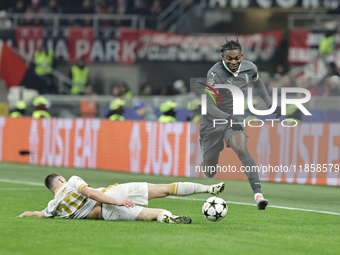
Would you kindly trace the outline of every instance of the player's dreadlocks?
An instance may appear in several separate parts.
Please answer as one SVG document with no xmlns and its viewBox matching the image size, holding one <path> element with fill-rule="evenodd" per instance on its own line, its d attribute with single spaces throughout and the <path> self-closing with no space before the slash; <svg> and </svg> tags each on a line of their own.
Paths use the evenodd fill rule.
<svg viewBox="0 0 340 255">
<path fill-rule="evenodd" d="M 52 173 L 54 174 L 49 174 L 45 179 L 45 186 L 49 189 L 51 189 L 53 186 L 53 182 L 55 178 L 60 176 L 60 174 L 56 173 Z"/>
<path fill-rule="evenodd" d="M 234 50 L 238 49 L 242 52 L 241 46 L 238 39 L 234 40 L 229 40 L 229 42 L 226 38 L 226 43 L 221 47 L 221 51 L 222 53 L 226 50 Z"/>
</svg>

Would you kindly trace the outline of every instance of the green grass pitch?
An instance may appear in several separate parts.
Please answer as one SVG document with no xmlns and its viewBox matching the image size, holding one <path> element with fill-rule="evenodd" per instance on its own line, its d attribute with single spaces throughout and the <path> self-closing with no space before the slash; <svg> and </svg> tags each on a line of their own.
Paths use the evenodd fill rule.
<svg viewBox="0 0 340 255">
<path fill-rule="evenodd" d="M 228 203 L 229 210 L 226 218 L 218 222 L 210 222 L 203 217 L 201 208 L 208 194 L 190 196 L 195 200 L 187 200 L 164 198 L 150 201 L 149 207 L 167 209 L 176 214 L 189 215 L 193 221 L 191 225 L 171 225 L 154 222 L 117 222 L 86 220 L 66 220 L 59 218 L 51 219 L 17 218 L 24 210 L 43 210 L 53 196 L 45 187 L 4 181 L 33 182 L 43 184 L 44 177 L 49 173 L 58 172 L 68 178 L 73 175 L 79 175 L 93 187 L 104 187 L 117 182 L 145 181 L 151 183 L 168 183 L 180 181 L 191 181 L 207 184 L 217 183 L 219 180 L 181 178 L 121 173 L 104 171 L 34 166 L 8 163 L 0 163 L 0 254 L 125 254 L 281 254 L 340 254 L 340 216 L 315 212 L 291 210 L 269 207 L 264 211 L 258 211 L 256 206 Z M 339 187 L 270 183 L 264 182 L 262 188 L 271 205 L 340 213 Z M 226 180 L 226 190 L 219 196 L 228 201 L 254 204 L 252 192 L 247 181 Z"/>
</svg>

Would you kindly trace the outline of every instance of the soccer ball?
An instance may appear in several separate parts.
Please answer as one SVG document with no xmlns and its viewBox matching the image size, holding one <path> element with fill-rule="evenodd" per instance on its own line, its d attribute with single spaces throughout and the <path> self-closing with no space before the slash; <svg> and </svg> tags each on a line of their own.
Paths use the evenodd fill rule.
<svg viewBox="0 0 340 255">
<path fill-rule="evenodd" d="M 221 220 L 226 216 L 228 209 L 228 207 L 226 203 L 222 198 L 216 197 L 211 197 L 207 199 L 202 208 L 202 212 L 205 217 L 210 221 L 216 222 L 217 221 Z"/>
</svg>

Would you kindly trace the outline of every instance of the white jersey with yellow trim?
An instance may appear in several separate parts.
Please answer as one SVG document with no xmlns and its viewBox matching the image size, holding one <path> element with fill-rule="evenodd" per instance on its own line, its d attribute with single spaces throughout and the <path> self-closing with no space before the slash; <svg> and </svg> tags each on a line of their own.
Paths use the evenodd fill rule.
<svg viewBox="0 0 340 255">
<path fill-rule="evenodd" d="M 44 217 L 51 218 L 57 216 L 64 218 L 70 218 L 81 219 L 85 218 L 92 209 L 96 205 L 97 201 L 89 198 L 81 193 L 82 188 L 88 185 L 83 179 L 77 176 L 72 176 L 65 185 L 60 188 L 55 194 L 54 199 L 50 201 L 44 211 Z"/>
</svg>

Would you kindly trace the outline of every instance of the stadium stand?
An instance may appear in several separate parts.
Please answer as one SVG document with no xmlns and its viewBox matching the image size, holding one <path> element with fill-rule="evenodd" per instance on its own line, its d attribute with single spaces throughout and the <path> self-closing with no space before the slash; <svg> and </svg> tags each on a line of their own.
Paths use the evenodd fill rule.
<svg viewBox="0 0 340 255">
<path fill-rule="evenodd" d="M 47 82 L 53 85 L 44 91 L 52 102 L 51 116 L 81 116 L 80 99 L 75 100 L 68 96 L 74 83 L 69 75 L 71 68 L 79 58 L 83 58 L 90 68 L 86 80 L 92 83 L 80 93 L 90 97 L 104 97 L 100 102 L 96 99 L 96 111 L 90 116 L 105 117 L 108 103 L 113 99 L 108 96 L 121 97 L 127 100 L 126 119 L 138 119 L 133 109 L 133 105 L 142 99 L 153 107 L 157 116 L 161 115 L 158 109 L 163 99 L 156 99 L 163 97 L 174 98 L 179 107 L 177 120 L 185 120 L 188 115 L 186 104 L 178 95 L 183 93 L 184 98 L 190 96 L 190 78 L 202 76 L 213 62 L 219 60 L 219 55 L 214 53 L 224 41 L 225 35 L 221 34 L 217 37 L 212 37 L 207 34 L 190 36 L 197 28 L 205 33 L 226 32 L 221 26 L 227 26 L 231 32 L 236 28 L 242 33 L 234 35 L 245 42 L 244 53 L 259 66 L 259 73 L 271 95 L 273 87 L 302 87 L 308 89 L 313 97 L 323 99 L 330 97 L 336 97 L 339 84 L 339 67 L 329 59 L 329 55 L 337 55 L 338 44 L 331 50 L 332 54 L 325 54 L 320 59 L 316 46 L 320 42 L 315 40 L 312 45 L 302 45 L 303 38 L 288 42 L 284 33 L 288 30 L 291 35 L 296 37 L 297 33 L 306 37 L 323 39 L 324 31 L 336 35 L 337 23 L 336 9 L 328 9 L 329 14 L 290 14 L 283 9 L 274 10 L 286 19 L 286 30 L 274 30 L 267 36 L 265 29 L 277 29 L 280 23 L 270 21 L 261 33 L 263 44 L 251 45 L 251 40 L 259 34 L 250 33 L 243 37 L 244 30 L 238 28 L 238 16 L 248 12 L 247 8 L 242 11 L 222 0 L 220 6 L 213 1 L 179 0 L 174 1 L 160 0 L 25 0 L 11 1 L 3 0 L 0 6 L 0 38 L 12 47 L 14 52 L 30 64 L 27 73 L 34 84 L 44 82 L 32 76 L 36 67 L 35 51 L 40 43 L 44 43 L 49 50 L 53 50 L 54 54 L 51 75 Z M 237 11 L 231 20 L 222 18 L 218 14 L 222 11 L 227 15 L 233 7 Z M 203 50 L 197 51 L 197 46 L 183 47 L 182 42 L 195 40 Z M 120 92 L 126 85 L 130 87 L 130 94 L 135 96 L 128 98 Z M 271 39 L 275 38 L 275 48 L 268 46 Z M 318 110 L 317 103 L 309 103 L 313 110 Z M 333 109 L 332 103 L 324 103 L 326 109 Z M 313 57 L 306 59 L 306 55 L 317 57 L 317 68 Z M 256 27 L 249 21 L 250 32 Z M 210 13 L 214 14 L 216 19 L 212 22 Z M 288 57 L 282 57 L 288 50 Z M 295 29 L 305 29 L 303 33 Z M 62 94 L 60 98 L 52 94 Z M 258 46 L 263 52 L 256 51 Z M 176 34 L 185 30 L 184 34 Z M 208 40 L 213 43 L 209 46 Z M 204 52 L 205 48 L 211 51 Z"/>
</svg>

